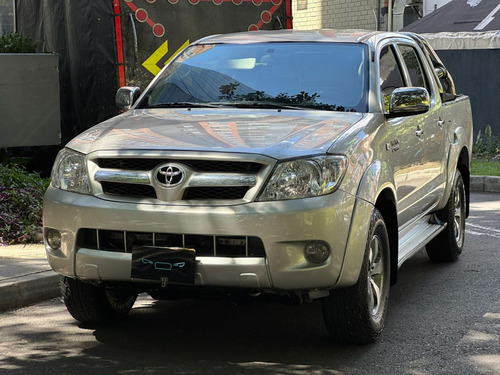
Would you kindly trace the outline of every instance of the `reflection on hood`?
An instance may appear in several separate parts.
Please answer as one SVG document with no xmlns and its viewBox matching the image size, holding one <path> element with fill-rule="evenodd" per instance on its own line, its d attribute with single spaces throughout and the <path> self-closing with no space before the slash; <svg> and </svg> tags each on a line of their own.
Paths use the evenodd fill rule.
<svg viewBox="0 0 500 375">
<path fill-rule="evenodd" d="M 196 109 L 190 110 L 166 109 L 132 111 L 109 120 L 86 131 L 69 143 L 68 147 L 84 153 L 88 153 L 99 150 L 164 150 L 215 151 L 257 153 L 277 158 L 297 156 L 307 154 L 326 152 L 333 142 L 346 128 L 360 120 L 364 115 L 357 113 L 348 113 L 321 111 L 283 111 L 227 109 Z"/>
</svg>

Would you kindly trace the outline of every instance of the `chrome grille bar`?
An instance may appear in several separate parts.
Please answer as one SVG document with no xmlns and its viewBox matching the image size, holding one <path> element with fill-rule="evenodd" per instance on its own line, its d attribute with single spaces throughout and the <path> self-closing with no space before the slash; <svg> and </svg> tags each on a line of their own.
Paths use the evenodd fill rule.
<svg viewBox="0 0 500 375">
<path fill-rule="evenodd" d="M 116 182 L 123 183 L 146 184 L 150 184 L 151 182 L 149 177 L 147 173 L 140 172 L 122 171 L 113 171 L 99 170 L 94 174 L 94 179 L 99 182 Z"/>
</svg>

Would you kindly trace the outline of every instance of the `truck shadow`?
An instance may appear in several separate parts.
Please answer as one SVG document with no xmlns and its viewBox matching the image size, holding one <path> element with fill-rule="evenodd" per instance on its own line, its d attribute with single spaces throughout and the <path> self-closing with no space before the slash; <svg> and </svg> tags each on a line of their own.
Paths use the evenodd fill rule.
<svg viewBox="0 0 500 375">
<path fill-rule="evenodd" d="M 236 304 L 225 301 L 204 300 L 154 301 L 145 295 L 141 297 L 127 320 L 109 326 L 95 327 L 93 333 L 97 341 L 105 345 L 88 349 L 86 355 L 120 359 L 131 365 L 140 363 L 154 372 L 168 369 L 193 374 L 232 373 L 328 374 L 365 372 L 375 358 L 384 358 L 384 368 L 400 368 L 402 362 L 387 357 L 387 353 L 402 352 L 412 353 L 407 358 L 417 359 L 430 355 L 428 347 L 429 335 L 436 335 L 436 331 L 443 335 L 440 340 L 449 341 L 452 348 L 460 339 L 462 332 L 446 332 L 442 325 L 442 318 L 447 317 L 456 318 L 460 312 L 453 307 L 457 300 L 453 282 L 445 282 L 457 272 L 467 272 L 460 263 L 443 264 L 430 262 L 423 250 L 401 267 L 398 284 L 391 289 L 390 305 L 386 328 L 376 344 L 363 346 L 341 345 L 334 344 L 330 341 L 324 326 L 319 302 L 297 306 L 293 306 L 256 300 L 249 304 Z M 433 363 L 420 363 L 424 369 L 432 369 Z"/>
</svg>

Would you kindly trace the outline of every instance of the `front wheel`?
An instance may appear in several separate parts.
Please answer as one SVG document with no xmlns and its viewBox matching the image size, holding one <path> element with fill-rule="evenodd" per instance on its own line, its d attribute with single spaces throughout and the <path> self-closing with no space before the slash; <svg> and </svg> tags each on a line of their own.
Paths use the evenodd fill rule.
<svg viewBox="0 0 500 375">
<path fill-rule="evenodd" d="M 467 205 L 465 187 L 460 171 L 457 169 L 452 190 L 446 206 L 436 214 L 437 218 L 441 221 L 446 224 L 446 228 L 425 247 L 428 255 L 431 260 L 448 262 L 456 260 L 462 252 L 464 243 L 465 231 L 466 205 Z"/>
<path fill-rule="evenodd" d="M 60 282 L 62 297 L 69 313 L 78 321 L 84 323 L 107 323 L 125 317 L 131 309 L 137 297 L 137 293 L 135 293 L 125 286 L 119 286 L 112 288 L 108 288 L 83 282 L 80 280 L 61 276 Z"/>
<path fill-rule="evenodd" d="M 333 340 L 337 342 L 364 344 L 373 342 L 383 330 L 385 318 L 387 311 L 390 281 L 390 253 L 387 229 L 382 214 L 375 208 L 371 216 L 370 228 L 361 271 L 357 282 L 353 287 L 331 291 L 330 296 L 322 300 L 323 314 L 326 326 Z"/>
</svg>

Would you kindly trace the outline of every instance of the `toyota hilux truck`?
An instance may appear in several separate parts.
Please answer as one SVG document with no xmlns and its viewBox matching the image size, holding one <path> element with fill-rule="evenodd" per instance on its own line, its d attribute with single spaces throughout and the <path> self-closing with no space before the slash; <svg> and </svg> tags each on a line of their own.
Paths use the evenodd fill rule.
<svg viewBox="0 0 500 375">
<path fill-rule="evenodd" d="M 320 30 L 312 31 L 281 30 L 217 35 L 201 39 L 185 48 L 163 69 L 143 92 L 137 87 L 120 87 L 115 102 L 125 112 L 88 130 L 69 142 L 56 158 L 49 187 L 44 198 L 44 241 L 49 264 L 60 275 L 63 299 L 70 314 L 80 322 L 111 322 L 128 314 L 139 293 L 148 293 L 153 299 L 231 295 L 287 297 L 298 302 L 321 300 L 325 326 L 336 342 L 372 343 L 383 329 L 388 306 L 389 291 L 403 262 L 424 248 L 432 261 L 455 261 L 464 248 L 465 222 L 469 212 L 469 189 L 472 136 L 472 121 L 469 97 L 456 94 L 453 79 L 427 41 L 418 35 L 407 33 Z"/>
</svg>

